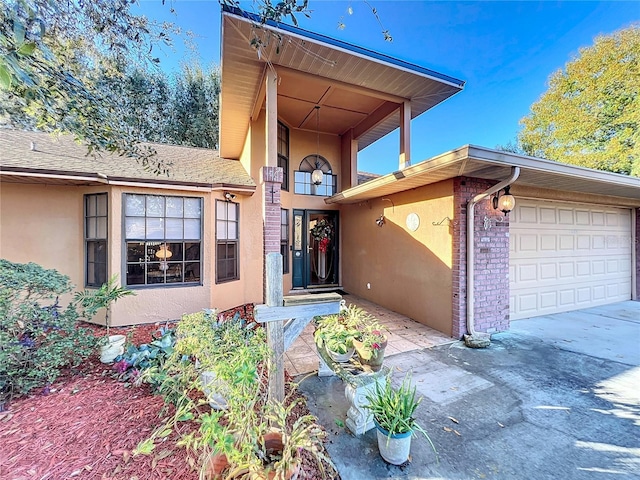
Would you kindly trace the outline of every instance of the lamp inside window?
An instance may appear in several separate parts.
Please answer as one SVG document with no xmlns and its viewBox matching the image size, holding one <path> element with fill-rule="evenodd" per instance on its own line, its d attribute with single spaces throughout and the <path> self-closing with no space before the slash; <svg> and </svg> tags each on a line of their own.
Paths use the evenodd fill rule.
<svg viewBox="0 0 640 480">
<path fill-rule="evenodd" d="M 155 255 L 160 261 L 160 271 L 166 272 L 168 268 L 168 264 L 167 260 L 172 257 L 173 253 L 171 252 L 166 244 L 161 244 L 158 250 Z"/>
<path fill-rule="evenodd" d="M 500 195 L 500 191 L 496 192 L 496 193 L 492 200 L 494 209 L 502 211 L 506 216 L 515 206 L 515 199 L 510 193 L 510 186 L 505 186 L 503 195 Z"/>
</svg>

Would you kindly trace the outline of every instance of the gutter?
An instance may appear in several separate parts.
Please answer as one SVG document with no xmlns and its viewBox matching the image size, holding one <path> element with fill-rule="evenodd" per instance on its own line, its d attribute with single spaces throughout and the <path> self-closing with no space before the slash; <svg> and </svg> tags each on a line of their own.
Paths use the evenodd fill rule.
<svg viewBox="0 0 640 480">
<path fill-rule="evenodd" d="M 467 226 L 466 245 L 467 249 L 466 272 L 466 287 L 467 291 L 466 306 L 466 323 L 467 333 L 464 337 L 465 344 L 469 347 L 474 348 L 484 348 L 490 345 L 490 334 L 481 332 L 476 332 L 475 327 L 474 308 L 475 304 L 474 295 L 474 269 L 475 253 L 474 249 L 475 239 L 474 221 L 475 219 L 475 205 L 484 199 L 510 185 L 519 177 L 520 171 L 520 167 L 512 166 L 510 177 L 472 198 L 467 205 Z"/>
</svg>

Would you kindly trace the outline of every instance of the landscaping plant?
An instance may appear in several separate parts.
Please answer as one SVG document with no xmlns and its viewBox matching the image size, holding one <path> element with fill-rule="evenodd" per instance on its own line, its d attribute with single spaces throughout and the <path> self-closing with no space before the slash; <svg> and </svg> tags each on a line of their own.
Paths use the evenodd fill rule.
<svg viewBox="0 0 640 480">
<path fill-rule="evenodd" d="M 59 296 L 71 292 L 73 287 L 68 277 L 54 270 L 48 270 L 34 263 L 18 264 L 0 258 L 0 405 L 17 396 L 26 394 L 36 388 L 47 387 L 59 376 L 63 368 L 77 365 L 95 349 L 97 340 L 90 329 L 79 327 L 77 310 L 73 301 L 65 307 L 60 305 Z"/>
</svg>

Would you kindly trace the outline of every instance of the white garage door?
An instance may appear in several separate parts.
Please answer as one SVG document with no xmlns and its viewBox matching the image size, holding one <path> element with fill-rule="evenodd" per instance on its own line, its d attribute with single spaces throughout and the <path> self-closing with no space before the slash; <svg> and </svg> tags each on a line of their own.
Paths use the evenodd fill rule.
<svg viewBox="0 0 640 480">
<path fill-rule="evenodd" d="M 631 213 L 629 209 L 535 200 L 518 199 L 515 210 L 510 214 L 510 316 L 511 320 L 567 311 L 631 299 Z"/>
</svg>

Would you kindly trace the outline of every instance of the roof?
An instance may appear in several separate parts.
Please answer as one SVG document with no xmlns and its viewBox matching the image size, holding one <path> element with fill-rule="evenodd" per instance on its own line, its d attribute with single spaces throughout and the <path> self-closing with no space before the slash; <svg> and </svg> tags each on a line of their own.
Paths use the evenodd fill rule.
<svg viewBox="0 0 640 480">
<path fill-rule="evenodd" d="M 614 198 L 619 205 L 624 206 L 640 207 L 640 178 L 581 167 L 470 145 L 466 145 L 398 171 L 382 176 L 339 193 L 324 200 L 329 204 L 350 204 L 397 193 L 461 176 L 498 180 L 503 180 L 509 177 L 512 165 L 520 167 L 520 174 L 513 186 L 525 186 L 539 189 L 607 196 Z"/>
<path fill-rule="evenodd" d="M 149 186 L 196 188 L 205 190 L 222 189 L 251 193 L 255 190 L 255 183 L 238 161 L 221 158 L 216 150 L 161 144 L 150 144 L 157 152 L 157 158 L 167 164 L 172 163 L 167 175 L 157 175 L 144 169 L 140 162 L 134 159 L 113 154 L 98 153 L 87 155 L 87 147 L 76 142 L 68 135 L 55 136 L 47 133 L 7 129 L 0 129 L 0 178 L 3 182 L 18 181 L 23 183 L 28 177 L 33 181 L 47 179 L 45 183 L 76 184 L 114 184 L 131 183 Z"/>
<path fill-rule="evenodd" d="M 260 18 L 239 9 L 224 6 L 222 15 L 220 148 L 222 156 L 238 158 L 244 145 L 251 118 L 260 112 L 264 96 L 264 79 L 266 68 L 274 69 L 278 76 L 278 117 L 291 127 L 315 131 L 314 106 L 321 105 L 320 132 L 341 135 L 352 129 L 357 132 L 358 150 L 362 149 L 399 127 L 400 117 L 397 107 L 406 101 L 411 101 L 411 117 L 414 118 L 464 89 L 464 81 L 382 54 L 290 25 L 269 21 L 255 28 Z M 258 52 L 250 43 L 255 34 L 261 35 L 265 44 Z"/>
</svg>

